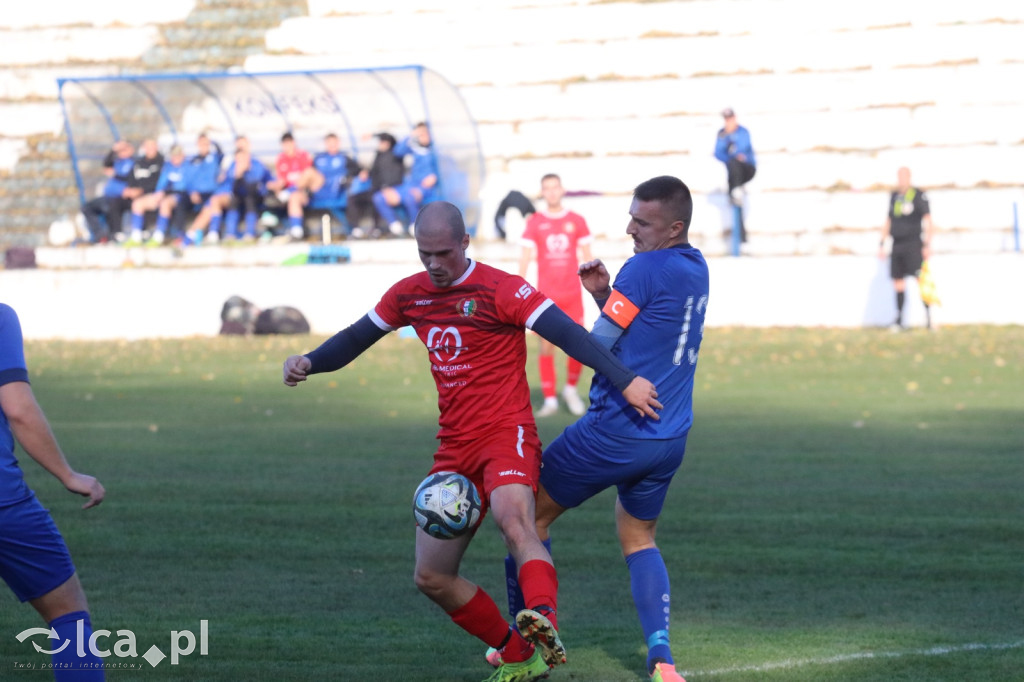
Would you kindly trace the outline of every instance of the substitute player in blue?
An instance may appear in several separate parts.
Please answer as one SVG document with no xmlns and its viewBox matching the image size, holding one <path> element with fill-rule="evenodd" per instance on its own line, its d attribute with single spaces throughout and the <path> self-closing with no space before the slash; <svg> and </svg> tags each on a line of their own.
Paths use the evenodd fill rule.
<svg viewBox="0 0 1024 682">
<path fill-rule="evenodd" d="M 100 504 L 105 496 L 104 488 L 94 477 L 75 472 L 68 464 L 30 387 L 24 355 L 20 323 L 14 309 L 0 303 L 0 575 L 20 600 L 30 602 L 56 635 L 56 639 L 38 637 L 40 646 L 54 652 L 52 660 L 57 681 L 93 682 L 105 679 L 100 658 L 94 654 L 88 642 L 93 633 L 86 598 L 65 543 L 50 515 L 27 486 L 14 453 L 15 438 L 29 455 L 54 476 L 70 491 L 88 497 L 83 510 Z M 81 649 L 85 657 L 76 655 Z"/>
<path fill-rule="evenodd" d="M 609 487 L 618 488 L 615 510 L 618 538 L 630 573 L 633 596 L 648 648 L 647 670 L 656 682 L 684 682 L 675 669 L 668 638 L 670 593 L 668 572 L 655 541 L 656 525 L 672 478 L 682 462 L 692 419 L 692 390 L 709 292 L 709 270 L 701 252 L 687 243 L 693 204 L 688 187 L 676 177 L 662 176 L 644 182 L 635 189 L 626 233 L 633 238 L 635 255 L 626 262 L 610 288 L 610 274 L 599 260 L 584 263 L 579 269 L 582 284 L 592 294 L 602 312 L 592 331 L 622 361 L 658 386 L 658 399 L 663 405 L 659 420 L 641 420 L 602 374 L 594 374 L 588 412 L 544 449 L 536 512 L 539 538 L 550 546 L 549 527 L 558 516 Z"/>
</svg>

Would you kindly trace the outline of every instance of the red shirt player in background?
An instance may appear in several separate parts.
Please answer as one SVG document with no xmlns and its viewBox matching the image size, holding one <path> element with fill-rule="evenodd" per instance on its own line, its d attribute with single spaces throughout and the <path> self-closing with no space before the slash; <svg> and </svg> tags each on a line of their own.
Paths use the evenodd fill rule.
<svg viewBox="0 0 1024 682">
<path fill-rule="evenodd" d="M 431 471 L 456 471 L 472 479 L 494 519 L 517 566 L 526 608 L 516 615 L 516 628 L 509 625 L 490 595 L 459 574 L 460 562 L 474 534 L 444 541 L 417 531 L 414 575 L 417 588 L 444 609 L 452 621 L 488 645 L 500 650 L 502 663 L 488 680 L 532 680 L 547 676 L 549 666 L 565 662 L 565 652 L 556 630 L 557 577 L 550 555 L 535 533 L 534 502 L 540 465 L 541 445 L 532 413 L 526 373 L 525 328 L 532 329 L 609 378 L 634 408 L 651 419 L 658 419 L 655 409 L 661 409 L 654 386 L 625 367 L 587 331 L 570 320 L 552 301 L 521 278 L 466 258 L 469 240 L 459 208 L 445 201 L 425 205 L 415 218 L 415 237 L 424 271 L 393 284 L 373 310 L 310 353 L 288 357 L 283 366 L 284 384 L 294 387 L 311 375 L 343 368 L 388 332 L 410 324 L 424 344 L 438 391 L 440 441 Z"/>
<path fill-rule="evenodd" d="M 564 208 L 561 203 L 565 193 L 559 175 L 547 174 L 541 178 L 541 194 L 547 209 L 532 214 L 528 219 L 521 242 L 522 247 L 519 268 L 519 275 L 525 278 L 535 252 L 537 263 L 537 286 L 549 296 L 571 319 L 579 324 L 584 322 L 583 296 L 578 271 L 579 262 L 589 262 L 592 258 L 590 247 L 592 237 L 584 217 Z M 535 416 L 544 417 L 555 414 L 558 409 L 556 390 L 557 382 L 553 343 L 541 338 L 539 357 L 539 371 L 544 403 Z M 570 356 L 567 360 L 566 381 L 562 395 L 571 413 L 577 416 L 583 415 L 586 410 L 576 388 L 582 368 L 581 363 Z"/>
<path fill-rule="evenodd" d="M 291 132 L 285 132 L 281 138 L 281 151 L 276 161 L 275 167 L 276 179 L 267 183 L 268 189 L 276 193 L 283 204 L 287 202 L 287 198 L 296 187 L 299 179 L 305 169 L 311 167 L 312 161 L 308 152 L 298 148 Z"/>
</svg>

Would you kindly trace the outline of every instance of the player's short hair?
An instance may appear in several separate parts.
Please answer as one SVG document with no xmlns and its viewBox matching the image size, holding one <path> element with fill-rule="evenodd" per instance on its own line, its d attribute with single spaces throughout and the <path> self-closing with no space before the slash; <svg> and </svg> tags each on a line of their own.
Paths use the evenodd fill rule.
<svg viewBox="0 0 1024 682">
<path fill-rule="evenodd" d="M 561 185 L 561 179 L 559 175 L 555 173 L 548 173 L 543 175 L 541 179 L 542 184 L 548 180 L 557 180 Z"/>
<path fill-rule="evenodd" d="M 294 137 L 292 133 L 290 132 L 285 132 L 281 137 L 280 141 L 283 143 L 283 142 L 290 141 L 294 141 Z"/>
<path fill-rule="evenodd" d="M 324 139 L 332 139 L 330 138 L 338 139 L 338 135 L 333 132 L 329 132 L 325 135 Z"/>
<path fill-rule="evenodd" d="M 659 176 L 646 181 L 638 185 L 634 191 L 634 198 L 643 202 L 656 201 L 668 207 L 673 220 L 678 220 L 683 222 L 687 229 L 690 225 L 693 208 L 693 203 L 690 191 L 683 181 L 673 176 Z"/>
<path fill-rule="evenodd" d="M 451 236 L 456 242 L 461 242 L 466 234 L 466 227 L 462 213 L 455 205 L 445 201 L 434 201 L 423 206 L 418 213 L 414 224 L 418 227 L 429 221 L 439 221 L 451 228 Z"/>
</svg>

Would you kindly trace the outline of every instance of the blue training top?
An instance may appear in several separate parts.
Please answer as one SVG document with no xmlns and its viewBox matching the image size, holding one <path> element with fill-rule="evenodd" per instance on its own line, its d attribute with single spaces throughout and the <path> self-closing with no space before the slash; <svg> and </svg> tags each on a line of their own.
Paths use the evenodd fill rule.
<svg viewBox="0 0 1024 682">
<path fill-rule="evenodd" d="M 184 161 L 176 166 L 172 162 L 168 161 L 163 166 L 156 187 L 157 192 L 163 191 L 168 192 L 183 192 L 188 191 L 187 182 L 188 167 Z"/>
<path fill-rule="evenodd" d="M 746 162 L 756 167 L 756 159 L 749 132 L 744 126 L 738 126 L 736 130 L 729 134 L 717 138 L 715 153 L 717 159 L 725 163 L 739 154 L 744 154 Z"/>
<path fill-rule="evenodd" d="M 693 421 L 692 392 L 698 352 L 701 343 L 709 290 L 709 272 L 704 258 L 699 250 L 687 244 L 636 254 L 626 262 L 615 279 L 613 289 L 639 309 L 632 321 L 612 347 L 614 354 L 629 368 L 656 385 L 659 401 L 664 405 L 659 422 L 640 416 L 605 376 L 595 373 L 590 392 L 591 407 L 584 417 L 595 429 L 628 438 L 647 439 L 667 439 L 686 435 Z"/>
<path fill-rule="evenodd" d="M 221 155 L 210 151 L 205 156 L 196 154 L 186 162 L 186 173 L 185 178 L 187 191 L 210 194 L 216 190 L 219 184 L 218 180 L 220 171 Z"/>
<path fill-rule="evenodd" d="M 16 313 L 10 306 L 0 303 L 0 386 L 17 381 L 28 382 L 28 375 L 24 355 L 22 333 L 19 320 Z M 5 506 L 19 502 L 33 495 L 25 482 L 22 471 L 14 454 L 15 441 L 6 416 L 0 408 L 0 506 Z"/>
<path fill-rule="evenodd" d="M 410 137 L 406 137 L 393 148 L 392 152 L 396 157 L 404 159 L 405 156 L 411 154 L 413 158 L 412 165 L 409 172 L 408 183 L 418 187 L 428 175 L 438 175 L 438 165 L 432 147 L 425 147 L 419 144 Z"/>
</svg>

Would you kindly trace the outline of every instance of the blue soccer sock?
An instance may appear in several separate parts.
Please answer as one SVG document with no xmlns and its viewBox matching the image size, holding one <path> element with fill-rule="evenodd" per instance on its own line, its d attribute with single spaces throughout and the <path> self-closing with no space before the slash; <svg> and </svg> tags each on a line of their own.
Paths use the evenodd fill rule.
<svg viewBox="0 0 1024 682">
<path fill-rule="evenodd" d="M 48 624 L 56 631 L 59 639 L 54 642 L 70 642 L 59 652 L 53 655 L 54 675 L 56 682 L 102 682 L 105 678 L 101 659 L 90 650 L 89 641 L 93 633 L 89 613 L 84 611 L 77 611 L 58 617 Z M 82 621 L 82 631 L 81 642 L 78 637 L 78 620 Z M 84 656 L 78 656 L 79 649 L 84 652 Z"/>
<path fill-rule="evenodd" d="M 234 238 L 238 236 L 238 226 L 240 218 L 240 212 L 236 209 L 231 209 L 226 213 L 225 222 L 225 238 Z"/>
<path fill-rule="evenodd" d="M 256 229 L 258 218 L 258 214 L 254 211 L 247 211 L 245 214 L 245 235 L 256 237 Z"/>
<path fill-rule="evenodd" d="M 673 660 L 669 645 L 670 587 L 667 569 L 659 550 L 655 548 L 648 548 L 633 553 L 625 558 L 630 573 L 632 594 L 648 648 L 648 671 L 652 666 L 652 661 L 659 659 L 671 664 Z"/>
<path fill-rule="evenodd" d="M 161 233 L 165 233 L 167 229 L 169 222 L 169 218 L 159 214 L 156 222 L 155 231 Z"/>
<path fill-rule="evenodd" d="M 389 225 L 397 220 L 397 217 L 393 207 L 388 204 L 382 193 L 378 191 L 372 197 L 372 203 L 385 224 Z"/>
<path fill-rule="evenodd" d="M 223 218 L 223 214 L 216 214 L 211 216 L 210 222 L 208 227 L 207 234 L 215 234 L 219 235 Z"/>
<path fill-rule="evenodd" d="M 296 227 L 301 228 L 303 227 L 303 216 L 289 216 L 289 224 L 288 222 L 290 228 Z"/>
<path fill-rule="evenodd" d="M 131 228 L 134 232 L 136 230 L 141 231 L 144 226 L 144 214 L 138 214 L 133 212 L 131 215 Z"/>
<path fill-rule="evenodd" d="M 506 587 L 507 591 L 508 607 L 510 616 L 514 619 L 518 612 L 526 608 L 525 601 L 518 579 L 519 569 L 513 557 L 509 554 L 505 558 Z M 551 552 L 551 537 L 541 542 L 549 553 Z"/>
</svg>

